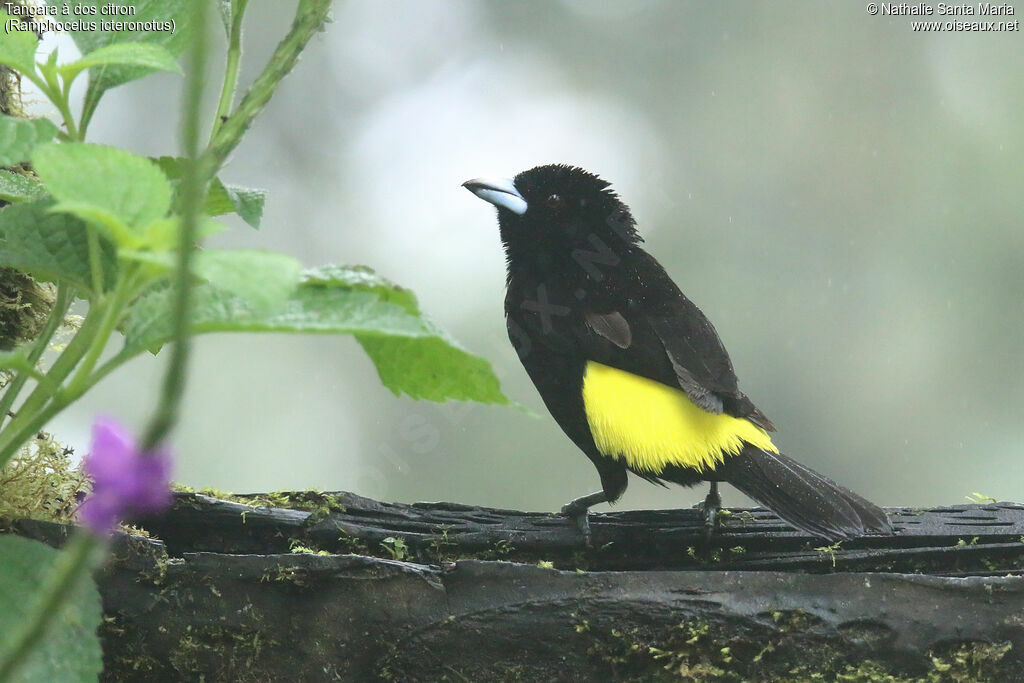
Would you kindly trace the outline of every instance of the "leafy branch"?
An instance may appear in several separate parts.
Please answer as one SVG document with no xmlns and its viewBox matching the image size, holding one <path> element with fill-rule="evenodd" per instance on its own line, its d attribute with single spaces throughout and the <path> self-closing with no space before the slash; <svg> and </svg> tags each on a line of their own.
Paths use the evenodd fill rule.
<svg viewBox="0 0 1024 683">
<path fill-rule="evenodd" d="M 0 265 L 57 285 L 50 316 L 34 340 L 0 356 L 0 372 L 7 380 L 0 398 L 0 468 L 55 416 L 132 357 L 172 344 L 158 403 L 138 447 L 121 444 L 127 455 L 155 455 L 176 423 L 185 385 L 191 335 L 211 331 L 337 333 L 354 335 L 376 366 L 383 384 L 396 394 L 438 401 L 453 399 L 507 404 L 489 364 L 463 350 L 421 312 L 413 294 L 364 268 L 329 265 L 305 270 L 289 256 L 262 251 L 202 249 L 204 237 L 226 228 L 213 217 L 234 212 L 255 228 L 260 224 L 265 192 L 227 185 L 217 177 L 225 162 L 327 18 L 331 0 L 300 0 L 292 26 L 234 108 L 242 54 L 242 24 L 248 0 L 223 0 L 228 55 L 207 145 L 201 148 L 201 102 L 207 65 L 206 1 L 135 0 L 134 16 L 179 27 L 176 32 L 80 32 L 71 34 L 83 56 L 62 64 L 56 50 L 37 62 L 38 36 L 0 10 L 0 22 L 9 29 L 0 42 L 0 62 L 36 85 L 60 115 L 60 127 L 48 120 L 0 116 L 0 167 L 0 218 Z M 86 143 L 86 131 L 104 92 L 157 71 L 181 73 L 176 59 L 189 47 L 183 103 L 182 157 L 143 158 L 121 149 Z M 79 534 L 64 552 L 54 555 L 38 549 L 39 567 L 46 577 L 36 584 L 19 583 L 13 559 L 0 556 L 0 591 L 30 593 L 35 597 L 16 625 L 0 635 L 0 682 L 47 645 L 49 626 L 74 603 L 75 586 L 95 563 L 101 538 Z M 84 321 L 48 369 L 39 363 L 73 303 L 80 298 L 89 304 Z M 90 80 L 77 119 L 68 94 L 82 73 Z M 103 361 L 106 350 L 118 336 L 124 339 L 119 351 Z M 98 7 L 100 0 L 76 0 L 77 4 Z M 95 654 L 95 635 L 82 646 Z"/>
<path fill-rule="evenodd" d="M 217 173 L 326 18 L 329 0 L 301 0 L 290 30 L 232 111 L 231 104 L 237 84 L 245 0 L 233 0 L 228 28 L 228 57 L 209 144 L 182 159 L 162 158 L 156 163 L 121 150 L 76 141 L 86 128 L 63 113 L 67 141 L 55 144 L 40 137 L 28 151 L 44 192 L 0 210 L 0 264 L 19 268 L 86 298 L 91 305 L 81 329 L 0 433 L 0 465 L 51 418 L 132 357 L 180 337 L 181 330 L 327 332 L 355 334 L 377 366 L 383 381 L 395 393 L 436 400 L 457 399 L 507 403 L 488 364 L 462 350 L 420 312 L 411 294 L 365 270 L 333 266 L 303 274 L 291 258 L 269 252 L 201 250 L 192 259 L 192 248 L 206 235 L 225 228 L 211 218 L 227 204 L 239 212 L 254 208 L 249 198 L 218 181 Z M 78 75 L 90 72 L 90 92 L 124 82 L 124 74 L 115 78 L 110 70 L 130 68 L 137 74 L 179 70 L 169 47 L 139 42 L 104 42 L 91 35 L 81 46 L 99 45 L 75 62 L 60 65 L 53 53 L 44 62 L 34 63 L 35 35 L 23 30 L 0 46 L 0 62 L 33 74 L 61 112 L 70 112 L 65 93 Z M 152 446 L 173 422 L 172 397 L 181 394 L 177 380 L 168 380 L 159 419 L 143 441 Z M 18 370 L 0 404 L 11 408 L 32 375 Z M 100 356 L 118 329 L 126 336 L 122 350 L 100 366 Z M 170 294 L 195 278 L 194 307 Z M 446 370 L 442 385 L 417 365 Z M 172 351 L 170 364 L 180 370 L 188 351 Z M 26 356 L 38 359 L 48 340 L 38 339 Z M 56 321 L 67 311 L 63 300 L 52 314 Z M 197 143 L 199 126 L 187 134 Z M 196 21 L 193 15 L 187 25 L 194 31 Z"/>
</svg>

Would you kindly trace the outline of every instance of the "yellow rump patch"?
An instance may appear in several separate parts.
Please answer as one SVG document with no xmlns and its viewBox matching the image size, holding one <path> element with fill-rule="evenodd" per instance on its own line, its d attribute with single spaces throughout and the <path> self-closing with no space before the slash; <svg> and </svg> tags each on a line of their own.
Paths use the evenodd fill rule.
<svg viewBox="0 0 1024 683">
<path fill-rule="evenodd" d="M 768 434 L 749 420 L 728 415 L 710 413 L 693 403 L 682 390 L 595 362 L 587 362 L 583 383 L 583 400 L 589 426 L 599 452 L 612 458 L 624 460 L 628 466 L 638 471 L 658 474 L 671 464 L 695 469 L 699 472 L 711 469 L 723 461 L 726 454 L 738 454 L 746 442 L 766 451 L 778 453 Z"/>
</svg>

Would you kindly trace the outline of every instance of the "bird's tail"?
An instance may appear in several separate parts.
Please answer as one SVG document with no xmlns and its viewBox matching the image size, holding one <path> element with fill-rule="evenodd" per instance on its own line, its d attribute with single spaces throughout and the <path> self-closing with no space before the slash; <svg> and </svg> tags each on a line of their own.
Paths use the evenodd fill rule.
<svg viewBox="0 0 1024 683">
<path fill-rule="evenodd" d="M 836 541 L 869 534 L 892 534 L 892 527 L 886 513 L 876 505 L 818 473 L 784 455 L 767 452 L 748 444 L 738 455 L 726 458 L 714 471 L 720 478 L 763 505 L 789 523 L 809 533 L 832 541 Z"/>
</svg>

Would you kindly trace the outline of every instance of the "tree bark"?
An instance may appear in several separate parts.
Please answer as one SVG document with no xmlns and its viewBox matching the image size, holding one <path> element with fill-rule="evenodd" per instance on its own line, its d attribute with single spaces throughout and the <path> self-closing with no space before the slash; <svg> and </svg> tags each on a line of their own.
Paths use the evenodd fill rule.
<svg viewBox="0 0 1024 683">
<path fill-rule="evenodd" d="M 461 681 L 778 680 L 1023 680 L 1024 673 L 1024 504 L 999 503 L 927 509 L 890 508 L 896 536 L 862 538 L 832 547 L 792 529 L 765 510 L 733 510 L 710 540 L 696 510 L 641 511 L 591 515 L 591 544 L 562 516 L 439 503 L 387 504 L 346 493 L 305 492 L 249 500 L 298 508 L 262 507 L 195 494 L 179 494 L 169 514 L 140 522 L 154 537 L 119 535 L 111 563 L 98 575 L 107 621 L 102 630 L 107 680 L 308 681 L 339 680 Z M 17 531 L 58 545 L 67 528 L 23 520 Z"/>
</svg>

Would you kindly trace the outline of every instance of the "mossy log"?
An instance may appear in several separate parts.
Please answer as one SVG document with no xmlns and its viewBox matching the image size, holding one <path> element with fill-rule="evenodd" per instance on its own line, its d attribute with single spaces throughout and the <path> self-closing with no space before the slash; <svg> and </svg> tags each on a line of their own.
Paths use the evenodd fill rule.
<svg viewBox="0 0 1024 683">
<path fill-rule="evenodd" d="M 707 541 L 696 510 L 642 511 L 592 515 L 592 545 L 563 517 L 443 503 L 386 504 L 347 493 L 308 492 L 218 499 L 200 494 L 180 494 L 168 515 L 140 522 L 153 536 L 118 535 L 111 563 L 98 576 L 107 620 L 102 630 L 107 681 L 310 681 L 521 681 L 701 680 L 1024 681 L 1024 504 L 998 503 L 927 509 L 889 509 L 898 534 L 827 545 L 792 529 L 764 510 L 731 510 L 715 537 Z M 57 525 L 22 521 L 18 532 L 57 544 L 67 530 Z"/>
</svg>

